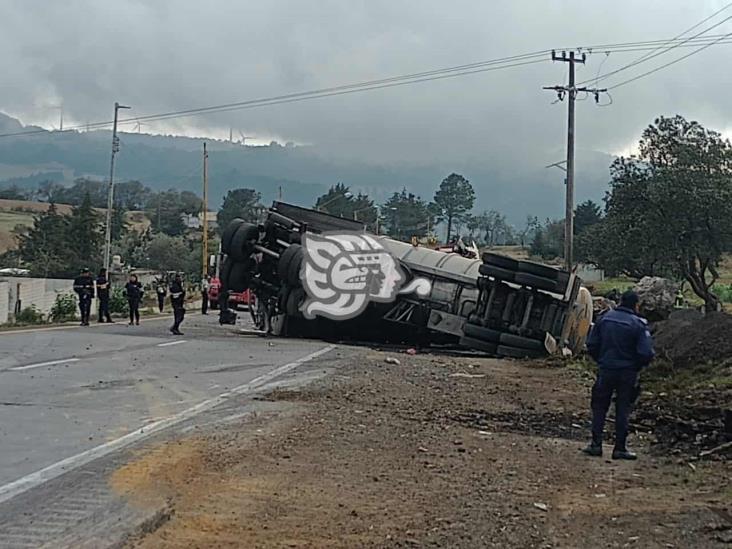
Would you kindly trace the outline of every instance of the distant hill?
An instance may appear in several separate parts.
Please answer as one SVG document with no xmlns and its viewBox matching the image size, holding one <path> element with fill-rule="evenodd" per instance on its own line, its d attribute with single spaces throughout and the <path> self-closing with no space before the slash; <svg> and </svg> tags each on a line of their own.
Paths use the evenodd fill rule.
<svg viewBox="0 0 732 549">
<path fill-rule="evenodd" d="M 341 182 L 382 202 L 393 192 L 403 187 L 426 199 L 431 199 L 441 180 L 452 172 L 461 173 L 473 183 L 477 197 L 476 209 L 497 209 L 507 214 L 514 223 L 520 224 L 528 213 L 549 218 L 563 215 L 563 188 L 561 172 L 530 163 L 514 166 L 485 166 L 479 161 L 458 165 L 442 163 L 440 159 L 432 159 L 424 165 L 386 165 L 330 159 L 326 152 L 313 147 L 272 144 L 268 146 L 248 146 L 224 141 L 206 140 L 209 149 L 210 206 L 217 209 L 227 190 L 240 187 L 254 188 L 261 193 L 266 203 L 276 198 L 281 190 L 284 200 L 308 207 L 332 185 Z M 70 183 L 77 177 L 108 178 L 111 135 L 109 131 L 86 132 L 47 132 L 31 136 L 0 138 L 0 186 L 32 187 L 45 179 Z M 122 133 L 116 173 L 118 180 L 138 180 L 154 190 L 174 188 L 201 193 L 201 160 L 203 139 L 130 133 Z M 583 150 L 578 156 L 577 187 L 578 202 L 588 198 L 599 200 L 604 195 L 611 156 Z M 23 127 L 18 120 L 0 113 L 0 134 L 21 131 Z"/>
</svg>

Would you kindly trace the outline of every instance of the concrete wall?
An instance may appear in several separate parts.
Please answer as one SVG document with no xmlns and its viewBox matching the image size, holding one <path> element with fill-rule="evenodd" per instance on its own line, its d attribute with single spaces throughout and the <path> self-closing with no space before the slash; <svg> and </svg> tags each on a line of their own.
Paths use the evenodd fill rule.
<svg viewBox="0 0 732 549">
<path fill-rule="evenodd" d="M 10 295 L 9 286 L 8 282 L 4 281 L 0 281 L 0 324 L 8 323 L 9 311 L 9 301 Z"/>
<path fill-rule="evenodd" d="M 12 320 L 15 313 L 22 309 L 32 306 L 45 315 L 49 315 L 59 293 L 73 293 L 73 279 L 53 279 L 18 277 L 5 277 L 0 280 L 0 323 L 8 322 Z"/>
</svg>

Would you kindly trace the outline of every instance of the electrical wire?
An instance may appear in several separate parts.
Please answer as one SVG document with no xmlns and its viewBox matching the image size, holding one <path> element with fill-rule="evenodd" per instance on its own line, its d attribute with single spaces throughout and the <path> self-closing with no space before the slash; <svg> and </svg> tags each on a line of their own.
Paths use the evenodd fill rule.
<svg viewBox="0 0 732 549">
<path fill-rule="evenodd" d="M 731 32 L 714 42 L 705 45 L 683 56 L 655 68 L 646 72 L 609 87 L 607 89 L 615 89 L 650 75 L 663 69 L 686 59 L 710 47 L 719 42 L 724 38 L 732 36 L 732 32 Z"/>
<path fill-rule="evenodd" d="M 548 61 L 546 57 L 552 50 L 546 49 L 484 61 L 367 81 L 295 93 L 218 105 L 139 116 L 119 120 L 117 125 L 137 124 L 143 121 L 158 121 L 200 115 L 270 106 L 376 90 L 506 69 Z M 686 56 L 639 76 L 639 78 L 671 65 L 713 45 L 732 43 L 731 34 L 700 36 L 732 18 L 731 16 L 691 37 L 680 40 L 678 36 L 671 39 L 629 42 L 588 46 L 576 49 L 591 51 L 602 48 L 606 54 L 606 60 L 610 53 L 620 53 L 638 51 L 649 51 L 650 53 L 643 61 L 649 60 L 672 49 L 699 46 L 703 46 Z M 68 126 L 64 131 L 51 132 L 45 129 L 32 130 L 0 134 L 0 138 L 36 135 L 58 135 L 76 130 L 105 128 L 113 125 L 112 120 Z M 586 82 L 598 81 L 635 65 L 631 64 Z M 701 25 L 731 5 L 726 6 L 682 34 Z M 654 53 L 668 44 L 673 44 L 662 52 Z"/>
<path fill-rule="evenodd" d="M 543 61 L 550 50 L 542 50 L 534 52 L 463 65 L 357 83 L 251 100 L 199 108 L 175 111 L 151 115 L 138 116 L 119 120 L 118 124 L 135 123 L 145 121 L 161 120 L 178 117 L 216 112 L 224 112 L 259 105 L 267 105 L 306 99 L 351 93 L 358 91 L 377 89 L 416 82 L 420 82 L 491 71 Z M 66 127 L 69 131 L 79 129 L 105 127 L 111 125 L 113 121 L 106 121 L 89 124 L 84 124 Z M 47 130 L 32 130 L 28 132 L 17 132 L 9 134 L 1 134 L 0 137 L 6 137 L 47 132 Z"/>
<path fill-rule="evenodd" d="M 675 42 L 671 45 L 655 53 L 651 54 L 649 53 L 645 58 L 627 64 L 619 68 L 600 76 L 594 80 L 595 84 L 623 71 L 627 70 L 639 64 L 647 62 L 676 48 L 702 35 L 732 19 L 732 16 L 728 16 L 722 20 L 703 30 L 691 37 L 684 39 L 680 42 Z M 591 78 L 576 85 L 581 86 L 587 84 L 593 81 Z M 726 37 L 729 35 L 721 35 Z"/>
</svg>

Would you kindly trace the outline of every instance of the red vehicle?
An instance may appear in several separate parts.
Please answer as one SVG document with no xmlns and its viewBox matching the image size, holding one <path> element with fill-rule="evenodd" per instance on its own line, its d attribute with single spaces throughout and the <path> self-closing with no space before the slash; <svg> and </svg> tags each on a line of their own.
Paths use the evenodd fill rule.
<svg viewBox="0 0 732 549">
<path fill-rule="evenodd" d="M 229 296 L 229 308 L 238 309 L 242 307 L 249 307 L 253 301 L 253 297 L 248 289 L 243 292 L 231 292 Z M 208 293 L 209 305 L 211 309 L 217 309 L 219 305 L 219 294 L 221 287 L 221 283 L 219 278 L 214 277 L 210 280 Z"/>
</svg>

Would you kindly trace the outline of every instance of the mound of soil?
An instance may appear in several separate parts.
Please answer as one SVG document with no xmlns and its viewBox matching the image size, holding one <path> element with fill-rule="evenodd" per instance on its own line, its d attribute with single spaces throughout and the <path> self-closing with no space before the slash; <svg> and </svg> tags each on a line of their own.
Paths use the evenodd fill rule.
<svg viewBox="0 0 732 549">
<path fill-rule="evenodd" d="M 703 315 L 695 311 L 687 310 L 672 314 L 669 319 L 656 324 L 654 330 L 654 338 L 659 358 L 670 360 L 677 367 L 686 367 L 713 362 L 721 361 L 732 358 L 732 315 L 724 313 L 710 313 Z"/>
</svg>

